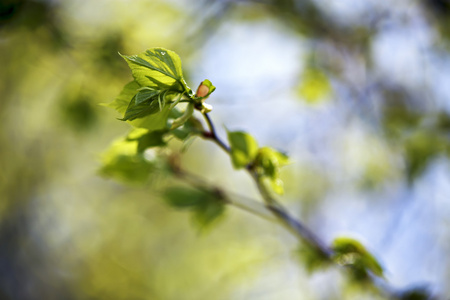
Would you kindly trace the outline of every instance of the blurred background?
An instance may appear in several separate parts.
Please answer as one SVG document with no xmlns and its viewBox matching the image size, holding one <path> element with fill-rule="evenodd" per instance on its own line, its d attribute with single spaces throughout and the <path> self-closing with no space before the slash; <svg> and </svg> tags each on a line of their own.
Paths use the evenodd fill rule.
<svg viewBox="0 0 450 300">
<path fill-rule="evenodd" d="M 382 299 L 372 293 L 353 288 L 337 268 L 309 273 L 297 252 L 296 240 L 276 225 L 231 207 L 212 230 L 198 230 L 187 213 L 177 211 L 163 204 L 158 190 L 173 183 L 162 177 L 150 177 L 144 184 L 119 182 L 98 175 L 103 153 L 115 138 L 125 135 L 130 128 L 116 112 L 98 104 L 112 102 L 132 75 L 119 53 L 136 55 L 151 47 L 165 47 L 180 54 L 188 84 L 194 89 L 206 77 L 218 88 L 208 101 L 215 107 L 211 115 L 223 138 L 226 129 L 252 132 L 261 146 L 272 146 L 287 153 L 293 162 L 282 171 L 286 194 L 279 199 L 327 243 L 340 235 L 359 239 L 384 267 L 386 280 L 395 288 L 423 287 L 435 294 L 450 295 L 450 174 L 449 170 L 450 140 L 450 0 L 398 0 L 394 1 L 322 0 L 97 0 L 1 0 L 0 9 L 0 299 L 347 299 Z M 244 172 L 233 171 L 228 157 L 212 143 L 197 139 L 182 156 L 182 165 L 223 188 L 259 199 L 255 186 Z"/>
</svg>

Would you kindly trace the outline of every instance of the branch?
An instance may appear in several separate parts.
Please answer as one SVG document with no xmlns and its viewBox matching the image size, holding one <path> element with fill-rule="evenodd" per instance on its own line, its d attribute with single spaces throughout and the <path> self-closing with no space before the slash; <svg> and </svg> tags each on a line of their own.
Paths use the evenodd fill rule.
<svg viewBox="0 0 450 300">
<path fill-rule="evenodd" d="M 220 146 L 223 150 L 229 154 L 231 150 L 230 149 L 218 136 L 215 130 L 215 128 L 211 119 L 208 114 L 209 113 L 203 113 L 203 115 L 206 121 L 210 131 L 208 132 L 204 132 L 203 135 L 204 138 L 209 139 L 213 141 Z"/>
<path fill-rule="evenodd" d="M 274 222 L 278 222 L 278 219 L 274 215 L 271 209 L 268 208 L 264 205 L 257 201 L 242 195 L 236 193 L 226 192 L 221 188 L 210 184 L 206 182 L 201 178 L 196 175 L 183 170 L 177 166 L 176 167 L 172 166 L 172 168 L 176 177 L 182 180 L 199 189 L 212 189 L 216 191 L 225 198 L 224 201 L 229 204 L 253 214 L 267 220 Z"/>
<path fill-rule="evenodd" d="M 287 210 L 274 198 L 271 195 L 263 183 L 256 171 L 249 165 L 246 169 L 254 181 L 265 203 L 265 209 L 271 212 L 279 222 L 298 238 L 319 251 L 323 255 L 330 259 L 333 253 L 331 249 L 324 244 L 312 231 L 301 222 L 289 214 Z M 213 123 L 210 117 L 207 113 L 202 113 L 209 127 L 209 132 L 204 132 L 203 137 L 211 140 L 217 144 L 229 155 L 231 151 L 229 146 L 228 146 L 218 137 Z"/>
<path fill-rule="evenodd" d="M 281 224 L 300 240 L 317 250 L 326 260 L 333 261 L 334 251 L 323 242 L 318 236 L 299 220 L 292 216 L 270 193 L 262 181 L 259 175 L 250 164 L 246 169 L 254 181 L 265 203 L 264 205 L 256 201 L 240 195 L 235 195 L 234 201 L 227 197 L 225 201 L 230 204 L 271 221 L 275 221 Z M 394 299 L 404 299 L 402 290 L 398 291 L 386 282 L 370 273 L 369 276 L 370 283 L 378 287 L 378 292 L 382 295 Z M 221 140 L 216 133 L 214 125 L 211 119 L 207 113 L 202 113 L 209 127 L 209 132 L 203 132 L 203 137 L 211 140 L 221 147 L 230 156 L 231 148 Z M 193 174 L 182 173 L 180 177 L 191 182 L 195 187 L 206 187 L 204 182 Z M 222 195 L 226 194 L 220 189 L 216 187 L 214 188 Z M 352 268 L 349 266 L 343 265 L 344 269 Z"/>
</svg>

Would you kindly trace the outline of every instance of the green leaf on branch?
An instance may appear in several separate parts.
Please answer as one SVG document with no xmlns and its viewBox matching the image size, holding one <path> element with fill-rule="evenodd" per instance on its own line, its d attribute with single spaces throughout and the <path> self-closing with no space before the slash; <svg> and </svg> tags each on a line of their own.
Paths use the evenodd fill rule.
<svg viewBox="0 0 450 300">
<path fill-rule="evenodd" d="M 306 244 L 303 244 L 297 249 L 296 253 L 305 267 L 307 272 L 310 273 L 317 270 L 326 268 L 326 267 L 330 266 L 331 262 L 327 256 L 322 252 L 317 249 Z"/>
<path fill-rule="evenodd" d="M 171 187 L 164 191 L 163 196 L 166 202 L 171 206 L 182 209 L 187 208 L 194 208 L 201 205 L 205 202 L 206 196 L 204 192 L 188 188 L 182 187 Z"/>
<path fill-rule="evenodd" d="M 131 99 L 131 100 L 124 116 L 121 120 L 126 121 L 130 121 L 150 115 L 161 111 L 159 102 L 155 99 L 152 98 L 147 101 L 139 103 L 138 104 L 136 100 L 137 98 L 136 96 Z"/>
<path fill-rule="evenodd" d="M 258 146 L 257 142 L 250 134 L 240 131 L 233 132 L 228 132 L 228 138 L 230 145 L 231 153 L 231 157 L 233 165 L 236 169 L 244 168 L 245 167 L 253 162 L 258 152 Z"/>
<path fill-rule="evenodd" d="M 158 147 L 166 146 L 167 143 L 164 140 L 164 136 L 168 132 L 165 130 L 161 130 L 151 131 L 141 128 L 137 128 L 130 133 L 127 137 L 127 140 L 132 141 L 138 141 L 137 148 L 137 152 L 140 153 L 144 152 L 147 148 Z"/>
<path fill-rule="evenodd" d="M 127 62 L 132 72 L 133 76 L 140 86 L 145 87 L 149 87 L 156 90 L 172 90 L 181 93 L 185 92 L 192 93 L 192 92 L 187 86 L 183 77 L 180 57 L 175 52 L 162 48 L 151 48 L 138 55 L 128 56 L 121 55 Z"/>
<path fill-rule="evenodd" d="M 286 155 L 273 149 L 269 147 L 261 147 L 258 151 L 255 161 L 255 167 L 257 171 L 263 179 L 268 179 L 273 190 L 275 192 L 279 194 L 283 194 L 284 192 L 283 183 L 280 177 L 280 168 L 288 164 L 289 160 Z"/>
<path fill-rule="evenodd" d="M 210 224 L 223 214 L 225 210 L 225 202 L 222 195 L 214 191 L 208 190 L 196 190 L 191 188 L 179 187 L 171 187 L 164 192 L 163 197 L 168 204 L 179 209 L 187 209 L 192 211 L 194 219 L 199 226 L 203 227 Z"/>
<path fill-rule="evenodd" d="M 114 101 L 110 103 L 105 105 L 106 106 L 114 109 L 123 115 L 126 111 L 130 103 L 130 102 L 137 93 L 140 86 L 134 79 L 133 81 L 132 81 L 125 85 L 121 92 L 116 98 Z"/>
<path fill-rule="evenodd" d="M 169 116 L 170 112 L 170 108 L 167 104 L 161 111 L 154 114 L 141 119 L 137 119 L 131 122 L 132 125 L 136 127 L 144 128 L 148 129 L 152 131 L 159 130 L 164 130 L 169 128 L 168 121 Z"/>
<path fill-rule="evenodd" d="M 154 164 L 144 158 L 145 157 L 137 152 L 138 142 L 120 139 L 114 142 L 110 148 L 102 155 L 102 163 L 103 165 L 99 171 L 99 173 L 103 176 L 119 180 L 130 183 L 143 183 L 147 181 L 151 172 L 154 168 Z"/>
<path fill-rule="evenodd" d="M 166 108 L 166 105 L 175 101 L 172 106 L 180 100 L 184 93 L 193 98 L 193 91 L 187 86 L 183 77 L 180 58 L 175 52 L 162 48 L 152 48 L 138 55 L 128 56 L 121 55 L 127 62 L 131 70 L 135 80 L 131 83 L 127 84 L 115 101 L 108 105 L 123 114 L 123 121 L 137 121 L 131 123 L 133 126 L 147 128 L 151 130 L 157 130 L 166 128 L 169 112 L 171 108 Z M 174 124 L 179 127 L 190 116 L 186 115 L 183 119 Z"/>
<path fill-rule="evenodd" d="M 350 238 L 342 237 L 334 240 L 332 248 L 335 254 L 333 258 L 338 264 L 349 267 L 353 278 L 358 281 L 363 281 L 369 278 L 369 272 L 377 276 L 382 277 L 383 275 L 383 269 L 373 255 L 365 249 L 365 247 L 359 242 Z"/>
<path fill-rule="evenodd" d="M 197 207 L 194 213 L 194 219 L 201 228 L 210 224 L 215 220 L 222 216 L 225 210 L 225 205 L 216 197 L 208 201 Z"/>
<path fill-rule="evenodd" d="M 140 89 L 136 95 L 135 102 L 136 104 L 140 104 L 149 100 L 155 97 L 155 96 L 159 97 L 161 94 L 162 93 L 161 90 L 156 90 L 148 88 L 144 88 L 146 89 Z M 168 90 L 164 90 L 162 91 L 166 91 Z"/>
<path fill-rule="evenodd" d="M 205 130 L 201 122 L 196 117 L 192 116 L 183 124 L 185 125 L 182 126 L 177 128 L 170 131 L 177 139 L 184 141 L 190 137 L 194 135 L 196 135 L 200 134 L 205 131 Z"/>
<path fill-rule="evenodd" d="M 127 119 L 132 126 L 139 128 L 146 128 L 150 130 L 160 130 L 166 128 L 170 110 L 168 105 L 165 105 L 160 111 L 160 105 L 158 99 L 150 103 L 150 101 L 146 101 L 136 105 L 135 99 L 141 87 L 135 80 L 127 84 L 116 99 L 112 102 L 106 105 L 125 115 L 124 119 Z M 167 95 L 166 98 L 173 97 L 175 95 Z"/>
</svg>

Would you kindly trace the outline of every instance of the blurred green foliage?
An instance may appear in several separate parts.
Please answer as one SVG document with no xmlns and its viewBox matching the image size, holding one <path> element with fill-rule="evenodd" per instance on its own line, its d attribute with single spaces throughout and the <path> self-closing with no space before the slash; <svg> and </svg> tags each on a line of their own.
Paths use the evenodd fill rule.
<svg viewBox="0 0 450 300">
<path fill-rule="evenodd" d="M 228 140 L 230 144 L 231 151 L 231 155 L 233 166 L 237 169 L 245 168 L 246 166 L 251 164 L 255 159 L 258 153 L 258 145 L 256 140 L 249 134 L 244 132 L 238 131 L 233 132 L 228 132 Z"/>
<path fill-rule="evenodd" d="M 377 261 L 365 248 L 361 243 L 353 239 L 345 237 L 340 237 L 335 239 L 332 246 L 334 253 L 333 259 L 339 264 L 349 268 L 353 279 L 356 281 L 369 281 L 369 272 L 370 272 L 377 276 L 383 276 L 383 269 Z"/>
<path fill-rule="evenodd" d="M 109 148 L 107 152 L 103 154 L 103 165 L 100 170 L 100 174 L 107 177 L 115 178 L 121 181 L 130 182 L 138 182 L 143 183 L 147 181 L 153 168 L 153 164 L 145 158 L 141 151 L 139 151 L 140 141 L 132 140 L 118 140 Z"/>
<path fill-rule="evenodd" d="M 328 78 L 325 74 L 316 69 L 311 68 L 305 70 L 303 74 L 302 73 L 301 83 L 298 89 L 300 96 L 307 102 L 312 104 L 317 103 L 325 99 L 330 96 L 332 88 Z"/>
<path fill-rule="evenodd" d="M 201 228 L 208 225 L 222 215 L 224 212 L 226 202 L 223 196 L 218 191 L 198 190 L 194 190 L 190 188 L 176 187 L 171 187 L 164 192 L 164 197 L 168 203 L 170 205 L 176 208 L 183 209 L 191 209 L 194 213 L 194 218 L 196 222 Z"/>
<path fill-rule="evenodd" d="M 350 125 L 355 121 L 366 131 L 361 140 L 348 138 L 352 129 L 337 133 L 336 141 L 321 141 L 320 147 L 334 147 L 336 172 L 322 161 L 304 159 L 300 149 L 284 172 L 278 168 L 287 163 L 283 154 L 268 148 L 261 153 L 252 138 L 231 138 L 238 167 L 245 167 L 255 159 L 274 189 L 280 191 L 279 179 L 284 181 L 285 200 L 316 227 L 327 226 L 316 220 L 323 217 L 320 205 L 345 182 L 360 188 L 368 195 L 395 182 L 408 182 L 411 188 L 426 175 L 434 161 L 447 161 L 450 154 L 448 100 L 437 99 L 433 105 L 416 85 L 393 82 L 378 73 L 373 45 L 381 34 L 398 20 L 393 9 L 376 9 L 354 22 L 339 18 L 318 2 L 289 0 L 247 1 L 135 1 L 79 1 L 5 0 L 0 3 L 0 195 L 0 299 L 181 299 L 323 299 L 351 297 L 338 283 L 343 279 L 328 269 L 321 274 L 326 277 L 327 289 L 319 277 L 303 273 L 296 260 L 290 260 L 290 250 L 298 246 L 270 223 L 231 209 L 223 222 L 217 222 L 225 207 L 211 201 L 215 191 L 199 191 L 180 187 L 176 180 L 156 174 L 151 152 L 143 150 L 167 143 L 173 150 L 183 146 L 166 134 L 166 121 L 181 118 L 182 111 L 160 111 L 160 103 L 155 103 L 154 112 L 163 116 L 151 124 L 135 119 L 130 124 L 162 130 L 149 132 L 145 130 L 127 135 L 129 125 L 115 120 L 124 116 L 136 89 L 122 88 L 131 78 L 126 64 L 117 53 L 140 53 L 145 49 L 161 46 L 176 50 L 183 59 L 186 79 L 201 68 L 203 51 L 214 44 L 220 26 L 274 23 L 305 47 L 307 57 L 315 56 L 295 74 L 303 74 L 298 88 L 298 78 L 281 78 L 292 83 L 292 92 L 311 102 L 327 99 L 321 106 L 301 107 L 313 116 L 328 108 Z M 215 151 L 196 141 L 185 157 L 196 161 L 182 162 L 205 178 L 218 182 L 233 191 L 242 190 L 254 197 L 247 181 L 231 170 Z M 425 1 L 418 1 L 419 19 L 427 24 L 433 41 L 429 56 L 448 57 L 449 11 L 446 1 Z M 350 264 L 358 278 L 366 276 L 368 271 L 381 276 L 382 271 L 373 255 L 357 242 L 348 240 L 334 245 L 340 261 Z M 171 135 L 185 142 L 202 130 L 203 124 L 192 116 L 183 127 L 172 130 Z M 215 232 L 201 235 L 191 229 L 189 215 L 172 210 L 167 204 L 192 211 L 195 225 L 216 223 Z M 302 249 L 306 269 L 314 270 L 325 262 L 310 249 Z M 399 299 L 429 299 L 427 289 L 412 289 L 399 294 Z M 101 174 L 134 184 L 127 186 L 98 176 L 97 170 L 103 162 Z M 110 102 L 120 113 L 115 115 L 98 104 Z M 123 138 L 115 142 L 109 152 L 100 155 L 113 138 L 122 134 Z M 309 133 L 327 121 L 326 117 L 308 127 Z M 435 98 L 438 87 L 431 82 L 428 92 Z M 448 239 L 441 238 L 435 249 L 444 249 Z M 441 264 L 449 269 L 447 257 L 442 257 Z M 262 102 L 251 112 L 256 115 L 263 106 Z M 283 109 L 279 100 L 272 110 Z M 314 148 L 305 141 L 301 149 Z M 288 139 L 300 129 L 293 127 Z M 251 35 L 244 41 L 252 43 Z"/>
</svg>

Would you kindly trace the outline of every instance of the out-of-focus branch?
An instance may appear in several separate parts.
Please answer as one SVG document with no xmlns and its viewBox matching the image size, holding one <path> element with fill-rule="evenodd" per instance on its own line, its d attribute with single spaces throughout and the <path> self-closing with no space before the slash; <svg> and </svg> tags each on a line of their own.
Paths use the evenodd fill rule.
<svg viewBox="0 0 450 300">
<path fill-rule="evenodd" d="M 271 194 L 263 183 L 258 173 L 249 165 L 246 169 L 254 181 L 264 201 L 264 204 L 244 196 L 236 194 L 232 195 L 217 187 L 212 187 L 200 178 L 195 175 L 187 173 L 179 169 L 175 172 L 178 177 L 198 188 L 212 188 L 220 194 L 225 202 L 229 204 L 249 212 L 265 219 L 276 222 L 282 225 L 296 237 L 303 242 L 317 251 L 325 259 L 347 270 L 351 270 L 351 266 L 345 265 L 341 265 L 333 260 L 334 252 L 332 248 L 328 246 L 311 230 L 304 224 L 289 213 Z M 368 277 L 369 282 L 381 295 L 390 299 L 411 299 L 406 296 L 409 291 L 398 290 L 389 285 L 384 279 L 380 278 L 369 272 Z M 213 123 L 210 117 L 207 113 L 202 113 L 210 131 L 202 133 L 203 138 L 211 140 L 221 148 L 229 155 L 231 155 L 231 149 L 217 134 Z"/>
<path fill-rule="evenodd" d="M 218 195 L 221 195 L 222 200 L 228 204 L 253 214 L 264 219 L 274 222 L 278 222 L 278 220 L 269 208 L 268 208 L 263 204 L 255 200 L 245 196 L 236 193 L 226 192 L 220 187 L 214 186 L 208 183 L 203 179 L 194 174 L 182 169 L 178 166 L 172 166 L 172 168 L 176 177 L 196 188 L 201 189 L 213 190 L 217 192 Z"/>
<path fill-rule="evenodd" d="M 331 258 L 332 254 L 332 250 L 325 245 L 308 227 L 291 215 L 289 213 L 270 193 L 266 188 L 256 171 L 249 165 L 246 169 L 254 181 L 265 203 L 265 210 L 269 211 L 278 221 L 278 222 L 285 227 L 299 239 L 320 252 L 324 257 Z M 230 156 L 231 148 L 224 143 L 216 133 L 214 125 L 208 113 L 203 113 L 203 115 L 209 128 L 209 132 L 204 132 L 203 137 L 211 140 L 221 147 Z"/>
</svg>

